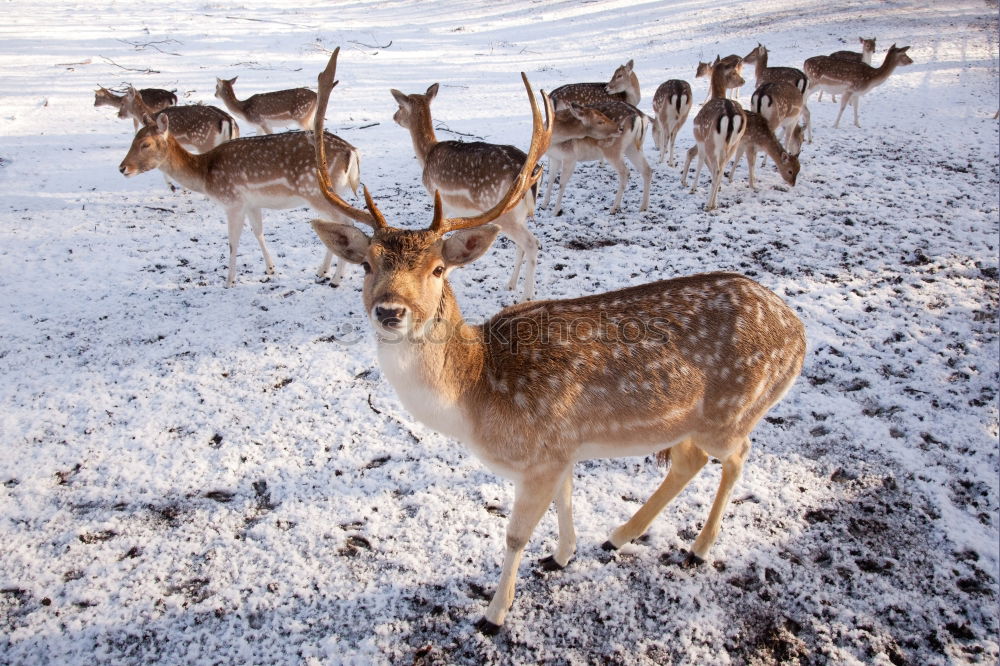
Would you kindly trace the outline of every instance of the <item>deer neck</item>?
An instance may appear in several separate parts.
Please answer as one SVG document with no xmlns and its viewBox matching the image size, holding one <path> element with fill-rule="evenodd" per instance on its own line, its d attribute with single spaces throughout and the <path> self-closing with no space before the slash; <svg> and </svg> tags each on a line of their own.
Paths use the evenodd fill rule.
<svg viewBox="0 0 1000 666">
<path fill-rule="evenodd" d="M 188 189 L 206 194 L 207 166 L 206 154 L 193 154 L 184 149 L 172 135 L 167 136 L 167 154 L 166 158 L 159 168 L 173 180 Z"/>
<path fill-rule="evenodd" d="M 766 152 L 766 153 L 776 164 L 780 164 L 782 154 L 784 150 L 773 131 L 764 124 L 760 129 L 759 133 L 755 137 L 755 143 Z"/>
<path fill-rule="evenodd" d="M 567 109 L 564 109 L 556 112 L 551 144 L 555 144 L 572 139 L 582 138 L 587 136 L 587 127 Z"/>
<path fill-rule="evenodd" d="M 415 154 L 422 167 L 426 164 L 426 159 L 431 150 L 438 142 L 434 130 L 431 116 L 429 108 L 421 109 L 411 118 L 410 132 Z"/>
<path fill-rule="evenodd" d="M 867 81 L 869 87 L 880 85 L 883 82 L 890 76 L 899 63 L 895 60 L 890 58 L 888 53 L 885 59 L 879 67 L 874 69 Z"/>
<path fill-rule="evenodd" d="M 760 48 L 755 59 L 755 78 L 759 81 L 761 81 L 767 69 L 768 56 L 766 50 Z"/>
<path fill-rule="evenodd" d="M 235 113 L 243 114 L 243 108 L 244 102 L 240 100 L 235 96 L 235 92 L 231 85 L 223 85 L 220 90 L 219 95 L 225 106 L 231 111 Z"/>
<path fill-rule="evenodd" d="M 726 76 L 728 71 L 726 67 L 719 66 L 713 70 L 710 82 L 710 98 L 726 98 Z"/>
<path fill-rule="evenodd" d="M 450 437 L 469 443 L 473 442 L 474 418 L 464 405 L 467 396 L 481 386 L 484 369 L 485 348 L 484 335 L 481 328 L 468 325 L 464 320 L 450 287 L 446 283 L 438 309 L 433 319 L 425 324 L 420 338 L 409 336 L 404 340 L 378 340 L 377 351 L 380 367 L 387 380 L 392 384 L 400 400 L 409 412 L 424 424 Z"/>
</svg>

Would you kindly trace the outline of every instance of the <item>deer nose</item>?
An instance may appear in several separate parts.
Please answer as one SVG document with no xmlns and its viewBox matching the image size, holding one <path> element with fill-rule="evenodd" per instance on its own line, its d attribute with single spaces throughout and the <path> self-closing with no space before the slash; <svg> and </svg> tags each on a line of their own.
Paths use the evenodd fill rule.
<svg viewBox="0 0 1000 666">
<path fill-rule="evenodd" d="M 119 170 L 123 175 L 127 175 L 127 169 L 126 165 L 123 163 L 119 165 Z"/>
<path fill-rule="evenodd" d="M 391 305 L 389 306 L 376 306 L 374 310 L 375 317 L 382 326 L 389 329 L 397 328 L 401 325 L 407 312 L 406 308 L 401 306 Z"/>
</svg>

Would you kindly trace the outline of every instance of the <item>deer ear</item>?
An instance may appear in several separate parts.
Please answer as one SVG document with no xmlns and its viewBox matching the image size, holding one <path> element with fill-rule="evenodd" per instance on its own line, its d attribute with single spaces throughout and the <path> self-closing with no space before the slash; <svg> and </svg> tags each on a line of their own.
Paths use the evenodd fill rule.
<svg viewBox="0 0 1000 666">
<path fill-rule="evenodd" d="M 351 263 L 359 264 L 363 262 L 370 244 L 370 238 L 353 225 L 337 223 L 325 220 L 313 219 L 311 224 L 320 239 L 328 249 L 339 257 Z"/>
<path fill-rule="evenodd" d="M 630 72 L 633 70 L 634 64 L 634 62 L 631 58 L 625 65 L 626 69 Z"/>
<path fill-rule="evenodd" d="M 410 108 L 410 103 L 408 99 L 407 95 L 396 89 L 391 89 L 390 92 L 401 108 L 408 109 Z"/>
<path fill-rule="evenodd" d="M 437 83 L 430 85 L 425 93 L 428 99 L 428 102 L 432 101 L 436 96 L 438 92 L 439 88 L 439 84 Z"/>
<path fill-rule="evenodd" d="M 461 266 L 471 262 L 483 255 L 493 243 L 500 230 L 499 226 L 495 224 L 486 224 L 481 226 L 457 231 L 443 242 L 442 256 L 446 264 L 450 267 Z"/>
<path fill-rule="evenodd" d="M 169 131 L 169 118 L 167 114 L 161 113 L 156 117 L 155 122 L 158 131 L 165 134 Z M 152 119 L 150 122 L 153 123 Z"/>
</svg>

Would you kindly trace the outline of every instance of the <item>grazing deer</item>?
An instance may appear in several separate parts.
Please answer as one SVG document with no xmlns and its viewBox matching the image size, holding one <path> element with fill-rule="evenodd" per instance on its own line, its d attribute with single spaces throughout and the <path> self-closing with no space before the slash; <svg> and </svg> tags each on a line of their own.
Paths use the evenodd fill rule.
<svg viewBox="0 0 1000 666">
<path fill-rule="evenodd" d="M 729 173 L 729 183 L 733 182 L 735 171 L 745 153 L 748 166 L 748 178 L 751 189 L 756 190 L 755 165 L 757 150 L 761 149 L 772 159 L 785 182 L 794 187 L 800 169 L 799 152 L 790 152 L 782 147 L 765 117 L 756 112 L 746 111 L 746 129 L 734 156 L 734 160 Z M 798 134 L 801 144 L 801 127 L 797 126 L 793 132 Z M 689 149 L 685 172 L 693 156 Z"/>
<path fill-rule="evenodd" d="M 685 122 L 691 108 L 693 99 L 692 90 L 690 84 L 682 80 L 671 79 L 661 84 L 657 89 L 652 102 L 654 114 L 653 133 L 654 142 L 659 151 L 659 162 L 663 163 L 665 154 L 669 153 L 668 166 L 672 167 L 676 166 L 674 155 L 675 142 L 678 132 Z"/>
<path fill-rule="evenodd" d="M 302 130 L 310 130 L 314 123 L 317 100 L 316 93 L 306 88 L 299 88 L 256 94 L 244 100 L 237 99 L 233 87 L 238 77 L 226 80 L 217 78 L 215 97 L 220 98 L 229 110 L 249 123 L 258 127 L 263 134 L 272 134 L 272 125 L 297 124 Z"/>
<path fill-rule="evenodd" d="M 172 136 L 187 149 L 201 153 L 205 153 L 226 141 L 239 137 L 239 127 L 233 118 L 225 112 L 213 106 L 197 104 L 193 105 L 171 106 L 158 111 L 144 102 L 142 95 L 129 85 L 119 112 L 120 117 L 132 117 L 137 124 L 142 124 L 145 116 L 156 120 L 161 114 L 169 117 Z"/>
<path fill-rule="evenodd" d="M 811 115 L 804 103 L 804 97 L 801 91 L 793 85 L 783 81 L 764 83 L 753 94 L 751 100 L 751 109 L 757 113 L 761 114 L 767 121 L 771 130 L 776 132 L 779 127 L 782 132 L 781 140 L 790 151 L 797 152 L 797 148 L 790 147 L 789 143 L 792 138 L 794 128 L 798 126 L 800 116 L 807 127 L 811 121 Z"/>
<path fill-rule="evenodd" d="M 840 108 L 833 128 L 838 128 L 841 117 L 848 103 L 853 105 L 855 127 L 861 127 L 858 120 L 859 102 L 861 97 L 888 79 L 898 66 L 904 66 L 914 63 L 907 54 L 908 46 L 898 48 L 893 43 L 879 68 L 862 63 L 825 56 L 816 56 L 805 61 L 805 65 L 809 78 L 809 86 L 805 94 L 806 101 L 814 90 L 825 90 L 834 94 L 842 94 Z M 807 127 L 809 141 L 813 140 L 811 122 Z"/>
<path fill-rule="evenodd" d="M 618 173 L 618 187 L 614 201 L 609 212 L 613 215 L 619 210 L 630 172 L 625 162 L 626 158 L 638 169 L 643 180 L 643 196 L 639 210 L 644 211 L 648 208 L 652 171 L 642 151 L 642 145 L 646 130 L 646 116 L 632 105 L 618 101 L 604 101 L 589 106 L 617 124 L 620 130 L 617 134 L 603 139 L 590 136 L 565 140 L 557 143 L 553 141 L 548 151 L 551 167 L 549 186 L 543 206 L 547 207 L 554 187 L 552 178 L 559 169 L 559 191 L 553 213 L 560 216 L 562 199 L 577 162 L 606 160 Z"/>
<path fill-rule="evenodd" d="M 499 145 L 482 142 L 438 141 L 433 126 L 430 106 L 439 91 L 439 84 L 435 83 L 422 94 L 405 94 L 393 88 L 391 92 L 399 106 L 393 117 L 396 123 L 410 132 L 415 154 L 423 170 L 422 181 L 429 194 L 439 192 L 448 211 L 454 214 L 479 214 L 493 207 L 521 169 L 526 158 L 525 152 L 511 145 Z M 522 300 L 531 300 L 534 296 L 538 241 L 527 225 L 526 219 L 534 215 L 537 187 L 525 192 L 522 200 L 497 221 L 502 231 L 513 240 L 517 248 L 513 271 L 507 288 L 512 290 L 516 288 L 522 264 L 525 264 L 525 279 Z"/>
<path fill-rule="evenodd" d="M 724 97 L 728 82 L 743 81 L 742 77 L 732 69 L 720 65 L 714 69 L 711 81 L 711 99 L 702 106 L 694 121 L 693 129 L 698 159 L 691 193 L 696 191 L 701 170 L 703 164 L 707 164 L 712 178 L 712 183 L 705 210 L 713 210 L 716 206 L 716 197 L 721 184 L 724 167 L 732 158 L 742 138 L 745 128 L 745 114 L 739 103 Z M 682 172 L 682 186 L 686 186 L 687 170 L 690 158 Z M 689 158 L 693 156 L 689 149 Z"/>
<path fill-rule="evenodd" d="M 806 74 L 801 70 L 791 67 L 768 67 L 768 51 L 763 45 L 759 44 L 742 60 L 748 64 L 752 62 L 755 66 L 755 88 L 758 88 L 765 83 L 783 81 L 791 84 L 798 88 L 800 92 L 805 93 L 808 81 Z"/>
<path fill-rule="evenodd" d="M 721 58 L 718 55 L 713 63 L 703 62 L 699 62 L 696 71 L 695 78 L 707 78 L 711 81 L 712 74 L 716 66 L 722 65 L 742 76 L 743 66 L 743 58 L 734 54 Z M 737 100 L 739 96 L 740 86 L 733 86 L 727 87 L 727 94 L 732 91 L 729 96 Z M 712 94 L 710 85 L 705 101 L 711 99 Z"/>
<path fill-rule="evenodd" d="M 483 634 L 498 632 L 512 603 L 519 564 L 533 530 L 554 499 L 560 532 L 554 553 L 541 562 L 549 570 L 565 568 L 576 550 L 571 501 L 574 463 L 593 458 L 660 454 L 673 462 L 666 477 L 645 504 L 627 521 L 612 531 L 605 547 L 615 549 L 637 538 L 713 456 L 721 461 L 721 479 L 710 513 L 686 560 L 691 565 L 702 562 L 719 533 L 721 519 L 751 447 L 749 436 L 759 419 L 791 389 L 803 364 L 806 342 L 802 321 L 777 295 L 746 277 L 729 273 L 713 273 L 667 280 L 581 298 L 523 303 L 503 310 L 482 325 L 466 323 L 447 278 L 451 271 L 484 255 L 500 231 L 492 222 L 520 200 L 540 174 L 535 166 L 551 137 L 551 104 L 544 94 L 548 127 L 543 126 L 533 92 L 524 77 L 532 107 L 533 129 L 528 158 L 505 196 L 493 209 L 473 218 L 446 219 L 438 196 L 431 225 L 422 231 L 390 227 L 365 189 L 366 206 L 377 222 L 372 237 L 353 226 L 317 220 L 312 223 L 318 235 L 335 254 L 364 268 L 363 304 L 373 328 L 380 368 L 414 418 L 436 431 L 459 440 L 490 469 L 514 482 L 515 489 L 500 579 L 484 617 L 475 625 Z"/>
<path fill-rule="evenodd" d="M 867 39 L 859 36 L 859 42 L 862 47 L 862 52 L 858 52 L 846 50 L 837 51 L 830 54 L 831 57 L 859 62 L 863 62 L 870 65 L 876 46 L 876 38 Z M 822 101 L 823 91 L 819 90 L 818 101 Z M 833 102 L 837 102 L 835 94 L 830 96 Z"/>
<path fill-rule="evenodd" d="M 185 150 L 171 132 L 171 116 L 162 112 L 155 120 L 147 116 L 119 169 L 126 178 L 157 168 L 189 189 L 203 193 L 224 207 L 228 222 L 229 256 L 226 288 L 234 284 L 237 250 L 244 222 L 247 218 L 261 249 L 268 275 L 274 274 L 274 264 L 264 241 L 261 209 L 286 209 L 307 205 L 336 219 L 374 224 L 372 216 L 363 211 L 345 215 L 340 207 L 327 201 L 328 190 L 346 194 L 356 190 L 360 179 L 358 154 L 355 148 L 338 137 L 324 132 L 324 142 L 315 141 L 313 132 L 293 132 L 238 138 L 224 143 L 204 154 L 193 154 Z M 327 182 L 323 187 L 317 182 L 314 144 L 320 144 L 333 157 L 326 168 Z M 328 272 L 333 255 L 328 251 L 317 274 L 322 277 Z M 346 265 L 340 261 L 331 283 L 338 284 Z M 330 61 L 335 65 L 336 52 Z"/>
<path fill-rule="evenodd" d="M 626 64 L 619 66 L 613 74 L 609 82 L 605 83 L 600 82 L 568 84 L 556 88 L 550 95 L 556 111 L 567 108 L 571 102 L 586 106 L 609 100 L 625 102 L 637 107 L 641 97 L 639 82 L 637 77 L 633 70 L 633 60 L 629 60 Z"/>
<path fill-rule="evenodd" d="M 145 88 L 138 91 L 139 95 L 146 106 L 153 113 L 177 104 L 177 97 L 175 93 L 167 90 L 154 88 Z M 110 106 L 119 111 L 119 118 L 128 117 L 120 112 L 124 103 L 126 95 L 118 95 L 100 85 L 95 92 L 95 107 L 102 106 Z M 133 119 L 136 131 L 139 125 L 139 119 Z"/>
</svg>

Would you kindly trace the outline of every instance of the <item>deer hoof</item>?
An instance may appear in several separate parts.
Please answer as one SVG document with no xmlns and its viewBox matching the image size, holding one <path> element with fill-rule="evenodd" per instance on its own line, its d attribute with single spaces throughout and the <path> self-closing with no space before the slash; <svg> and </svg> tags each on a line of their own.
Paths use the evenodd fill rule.
<svg viewBox="0 0 1000 666">
<path fill-rule="evenodd" d="M 482 634 L 488 636 L 494 636 L 498 634 L 501 628 L 501 625 L 495 624 L 483 617 L 475 623 L 475 629 Z"/>
<path fill-rule="evenodd" d="M 606 540 L 601 546 L 601 549 L 605 551 L 613 551 L 618 550 L 618 547 L 613 544 L 610 540 Z"/>
<path fill-rule="evenodd" d="M 562 570 L 566 567 L 558 563 L 553 556 L 548 556 L 539 560 L 539 565 L 543 571 L 558 571 Z"/>
<path fill-rule="evenodd" d="M 705 560 L 693 553 L 689 552 L 680 564 L 680 567 L 684 569 L 692 569 L 705 564 Z"/>
</svg>

